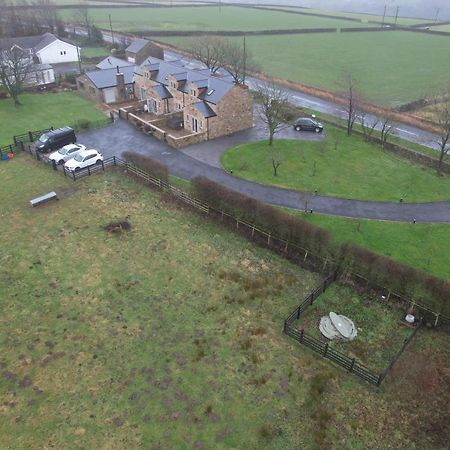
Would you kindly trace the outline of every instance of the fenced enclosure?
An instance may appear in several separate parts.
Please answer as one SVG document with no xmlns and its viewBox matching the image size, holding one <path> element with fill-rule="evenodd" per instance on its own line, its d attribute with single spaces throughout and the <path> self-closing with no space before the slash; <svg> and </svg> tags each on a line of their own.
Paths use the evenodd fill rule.
<svg viewBox="0 0 450 450">
<path fill-rule="evenodd" d="M 303 328 L 299 329 L 293 325 L 295 322 L 301 319 L 302 315 L 320 296 L 335 280 L 336 277 L 334 273 L 328 277 L 308 296 L 294 310 L 284 321 L 283 332 L 301 344 L 309 348 L 323 357 L 332 361 L 356 376 L 365 381 L 375 385 L 380 386 L 385 377 L 411 341 L 419 329 L 422 323 L 421 320 L 417 323 L 411 334 L 404 341 L 401 347 L 384 370 L 379 373 L 371 369 L 359 361 L 355 358 L 351 358 L 345 354 L 329 346 L 330 341 L 324 342 L 308 334 Z"/>
</svg>

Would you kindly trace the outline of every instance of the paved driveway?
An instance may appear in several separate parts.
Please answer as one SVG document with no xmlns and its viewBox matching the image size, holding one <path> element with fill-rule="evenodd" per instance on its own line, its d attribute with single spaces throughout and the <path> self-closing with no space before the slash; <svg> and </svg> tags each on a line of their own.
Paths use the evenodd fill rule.
<svg viewBox="0 0 450 450">
<path fill-rule="evenodd" d="M 118 120 L 113 124 L 107 127 L 89 131 L 79 135 L 79 141 L 89 148 L 97 148 L 105 157 L 114 156 L 121 156 L 123 151 L 131 150 L 153 158 L 167 165 L 171 174 L 184 179 L 189 180 L 196 176 L 205 176 L 225 186 L 264 202 L 296 209 L 304 209 L 304 199 L 308 199 L 308 208 L 319 213 L 348 217 L 411 222 L 415 219 L 419 222 L 450 222 L 450 201 L 444 202 L 414 204 L 402 203 L 376 202 L 352 200 L 306 194 L 302 194 L 296 191 L 267 186 L 233 177 L 217 166 L 218 157 L 225 149 L 246 141 L 249 135 L 255 138 L 260 131 L 256 130 L 247 131 L 213 141 L 202 143 L 183 151 L 176 150 L 150 136 L 146 136 L 124 120 Z M 316 139 L 321 137 L 312 134 L 308 137 Z M 210 149 L 214 155 L 208 156 Z M 208 161 L 215 164 L 209 165 Z"/>
</svg>

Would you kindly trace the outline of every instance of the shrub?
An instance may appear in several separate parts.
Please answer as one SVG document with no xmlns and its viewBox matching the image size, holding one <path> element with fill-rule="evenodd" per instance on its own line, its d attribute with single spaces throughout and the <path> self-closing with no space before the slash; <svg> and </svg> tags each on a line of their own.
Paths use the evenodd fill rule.
<svg viewBox="0 0 450 450">
<path fill-rule="evenodd" d="M 165 182 L 168 182 L 168 175 L 169 175 L 167 166 L 160 162 L 146 156 L 131 151 L 127 151 L 122 154 L 126 160 L 134 164 L 143 170 L 160 179 Z"/>
<path fill-rule="evenodd" d="M 89 129 L 90 125 L 90 121 L 86 119 L 81 119 L 77 121 L 77 127 L 82 130 L 84 130 Z"/>
<path fill-rule="evenodd" d="M 65 74 L 65 81 L 71 84 L 76 84 L 76 79 L 77 75 L 72 73 L 69 73 Z"/>
</svg>

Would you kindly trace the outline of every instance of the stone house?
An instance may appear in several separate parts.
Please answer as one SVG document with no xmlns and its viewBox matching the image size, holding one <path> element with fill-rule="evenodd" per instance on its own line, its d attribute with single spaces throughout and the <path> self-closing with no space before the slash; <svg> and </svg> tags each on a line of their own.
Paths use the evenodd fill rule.
<svg viewBox="0 0 450 450">
<path fill-rule="evenodd" d="M 155 57 L 160 59 L 164 59 L 164 50 L 160 47 L 155 44 L 151 41 L 144 39 L 135 39 L 125 50 L 125 55 L 128 62 L 138 65 L 142 64 L 148 57 Z"/>
<path fill-rule="evenodd" d="M 134 65 L 125 66 L 87 72 L 77 78 L 77 84 L 78 92 L 96 102 L 107 103 L 111 103 L 122 102 L 130 100 L 134 100 Z"/>
<path fill-rule="evenodd" d="M 253 127 L 253 98 L 246 85 L 237 85 L 226 79 L 213 76 L 208 69 L 187 69 L 181 61 L 168 62 L 155 58 L 149 58 L 135 70 L 135 97 L 146 103 L 146 108 L 151 114 L 164 116 L 179 115 L 182 119 L 184 130 L 199 135 L 197 141 L 212 139 Z"/>
</svg>

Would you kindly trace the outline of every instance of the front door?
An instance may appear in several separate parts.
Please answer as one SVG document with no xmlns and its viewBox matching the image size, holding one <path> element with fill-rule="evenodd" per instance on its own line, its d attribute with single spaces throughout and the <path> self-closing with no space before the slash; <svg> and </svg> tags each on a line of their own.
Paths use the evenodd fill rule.
<svg viewBox="0 0 450 450">
<path fill-rule="evenodd" d="M 192 117 L 192 131 L 194 132 L 198 132 L 198 122 L 196 118 L 194 117 Z"/>
</svg>

